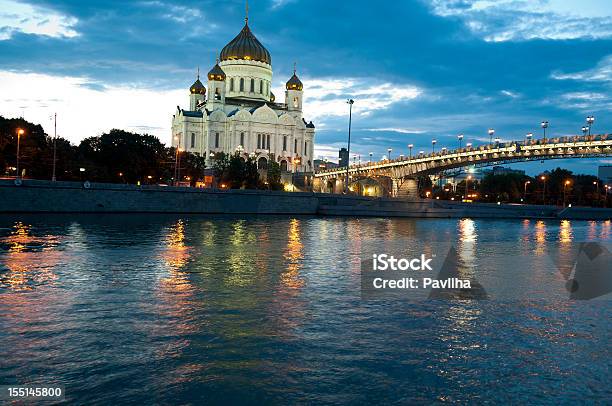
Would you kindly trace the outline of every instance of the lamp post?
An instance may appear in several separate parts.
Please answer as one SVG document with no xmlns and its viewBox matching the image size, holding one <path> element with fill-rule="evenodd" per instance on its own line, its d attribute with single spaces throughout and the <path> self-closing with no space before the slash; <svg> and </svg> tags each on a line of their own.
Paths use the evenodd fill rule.
<svg viewBox="0 0 612 406">
<path fill-rule="evenodd" d="M 408 145 L 409 151 L 409 156 L 411 160 L 412 158 L 412 150 L 414 146 L 414 144 L 410 144 Z"/>
<path fill-rule="evenodd" d="M 490 144 L 492 144 L 493 136 L 495 132 L 495 130 L 491 128 L 488 130 L 488 134 L 490 138 Z"/>
<path fill-rule="evenodd" d="M 469 188 L 469 179 L 470 181 L 472 177 L 473 176 L 469 175 L 466 177 L 466 181 L 465 194 L 466 199 L 468 198 Z"/>
<path fill-rule="evenodd" d="M 583 126 L 581 129 L 584 137 L 585 136 L 586 136 L 588 131 L 588 127 L 587 126 Z"/>
<path fill-rule="evenodd" d="M 546 183 L 547 177 L 543 175 L 539 178 L 543 181 L 543 188 L 542 192 L 543 202 L 544 206 L 546 203 L 545 197 L 546 189 Z"/>
<path fill-rule="evenodd" d="M 25 132 L 23 129 L 19 128 L 17 130 L 17 140 L 16 161 L 16 177 L 18 178 L 22 177 L 20 175 L 19 162 L 20 164 L 20 138 Z"/>
<path fill-rule="evenodd" d="M 447 150 L 447 147 L 443 147 L 442 149 L 442 153 L 445 154 L 446 154 Z"/>
<path fill-rule="evenodd" d="M 435 140 L 434 138 L 432 141 L 432 153 L 435 153 L 435 146 L 437 142 L 436 138 Z"/>
<path fill-rule="evenodd" d="M 543 130 L 543 140 L 545 144 L 546 142 L 546 130 L 549 126 L 549 122 L 547 121 L 542 121 L 541 124 L 541 126 Z"/>
<path fill-rule="evenodd" d="M 595 117 L 593 116 L 587 116 L 586 121 L 588 125 L 588 135 L 591 135 L 591 128 L 595 120 Z"/>
<path fill-rule="evenodd" d="M 567 188 L 571 183 L 571 181 L 570 180 L 566 180 L 564 183 L 563 196 L 563 207 L 566 207 L 566 192 Z"/>
<path fill-rule="evenodd" d="M 499 148 L 500 138 L 498 137 L 495 138 L 496 148 Z"/>
<path fill-rule="evenodd" d="M 349 104 L 349 117 L 348 138 L 348 144 L 347 153 L 349 157 L 350 155 L 350 143 L 351 137 L 352 115 L 352 107 L 354 103 L 354 99 L 348 99 L 346 104 Z M 346 178 L 345 186 L 344 190 L 345 194 L 348 194 L 349 172 L 349 164 L 347 161 Z"/>
<path fill-rule="evenodd" d="M 174 185 L 176 185 L 178 173 L 179 158 L 180 144 L 181 138 L 179 135 L 175 135 L 174 139 L 177 141 L 177 145 L 175 153 L 175 160 L 174 181 Z M 211 151 L 211 156 L 213 156 L 213 154 Z"/>
<path fill-rule="evenodd" d="M 533 133 L 527 133 L 526 136 L 526 145 L 527 143 L 527 142 L 531 142 L 532 136 L 533 138 Z"/>
<path fill-rule="evenodd" d="M 53 156 L 52 177 L 52 181 L 55 182 L 56 180 L 56 161 L 57 161 L 56 157 L 56 153 L 57 129 L 57 113 L 55 113 L 54 116 L 54 129 L 53 150 Z"/>
<path fill-rule="evenodd" d="M 526 203 L 527 186 L 532 183 L 530 182 L 532 181 L 527 181 L 525 182 L 524 183 L 524 195 L 523 199 Z"/>
<path fill-rule="evenodd" d="M 392 148 L 388 148 L 388 160 L 391 161 L 391 156 Z"/>
<path fill-rule="evenodd" d="M 371 163 L 373 154 L 373 152 L 370 152 L 369 155 L 369 163 Z"/>
<path fill-rule="evenodd" d="M 459 149 L 463 148 L 462 147 L 462 141 L 464 137 L 464 135 L 463 134 L 459 134 L 458 137 Z"/>
<path fill-rule="evenodd" d="M 612 186 L 608 185 L 605 185 L 605 207 L 607 207 L 608 198 L 608 194 L 609 190 L 612 188 Z"/>
<path fill-rule="evenodd" d="M 467 143 L 466 146 L 466 148 L 470 149 L 472 147 L 472 143 Z"/>
<path fill-rule="evenodd" d="M 595 181 L 594 180 L 593 184 L 595 187 L 595 194 L 597 203 L 599 203 L 600 196 L 599 195 L 599 180 Z"/>
</svg>

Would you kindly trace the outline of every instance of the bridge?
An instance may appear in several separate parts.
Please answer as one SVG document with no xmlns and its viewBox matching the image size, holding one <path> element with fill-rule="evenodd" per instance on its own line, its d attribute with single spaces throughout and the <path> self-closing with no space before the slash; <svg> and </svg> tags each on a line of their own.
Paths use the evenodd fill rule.
<svg viewBox="0 0 612 406">
<path fill-rule="evenodd" d="M 473 166 L 480 167 L 519 162 L 559 159 L 608 157 L 612 155 L 612 134 L 598 135 L 572 136 L 543 140 L 517 141 L 490 144 L 474 147 L 470 146 L 454 150 L 446 150 L 395 159 L 372 162 L 344 167 L 322 170 L 315 173 L 313 185 L 315 191 L 326 193 L 343 193 L 347 175 L 349 176 L 349 185 L 384 178 L 391 181 L 389 194 L 394 197 L 404 197 L 413 198 L 418 197 L 417 177 L 424 175 L 430 175 L 454 169 Z"/>
</svg>

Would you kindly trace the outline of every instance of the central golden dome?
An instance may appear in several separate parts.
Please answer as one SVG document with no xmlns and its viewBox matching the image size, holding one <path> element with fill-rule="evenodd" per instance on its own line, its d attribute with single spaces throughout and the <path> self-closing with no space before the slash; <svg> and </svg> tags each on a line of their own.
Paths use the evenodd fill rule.
<svg viewBox="0 0 612 406">
<path fill-rule="evenodd" d="M 252 60 L 262 62 L 271 65 L 271 57 L 268 51 L 253 34 L 250 29 L 247 21 L 239 34 L 223 48 L 220 55 L 220 59 L 223 61 L 234 60 Z"/>
</svg>

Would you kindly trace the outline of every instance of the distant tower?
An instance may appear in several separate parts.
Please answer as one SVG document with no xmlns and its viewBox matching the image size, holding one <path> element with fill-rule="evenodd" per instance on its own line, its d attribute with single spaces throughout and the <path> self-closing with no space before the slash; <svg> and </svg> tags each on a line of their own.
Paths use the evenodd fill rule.
<svg viewBox="0 0 612 406">
<path fill-rule="evenodd" d="M 208 107 L 211 111 L 218 107 L 222 107 L 225 103 L 226 79 L 226 75 L 222 68 L 219 65 L 218 59 L 217 62 L 208 74 Z"/>
<path fill-rule="evenodd" d="M 302 113 L 303 85 L 299 78 L 297 77 L 295 63 L 294 65 L 294 71 L 293 75 L 286 84 L 285 102 L 288 108 L 288 111 L 292 111 Z"/>
<path fill-rule="evenodd" d="M 198 105 L 204 103 L 206 98 L 206 89 L 200 80 L 199 68 L 198 66 L 197 78 L 193 85 L 190 88 L 190 110 L 195 111 Z"/>
</svg>

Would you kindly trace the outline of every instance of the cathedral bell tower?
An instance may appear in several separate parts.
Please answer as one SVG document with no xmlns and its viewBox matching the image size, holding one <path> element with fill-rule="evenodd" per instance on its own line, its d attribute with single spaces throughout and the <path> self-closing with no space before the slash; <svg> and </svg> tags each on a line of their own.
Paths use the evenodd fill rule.
<svg viewBox="0 0 612 406">
<path fill-rule="evenodd" d="M 194 111 L 198 109 L 198 106 L 202 106 L 205 102 L 206 96 L 206 89 L 200 80 L 199 69 L 198 67 L 197 79 L 190 88 L 190 111 Z"/>
<path fill-rule="evenodd" d="M 294 71 L 293 75 L 286 84 L 285 102 L 289 111 L 297 112 L 302 113 L 303 89 L 303 85 L 298 76 L 297 78 L 295 64 L 294 67 Z"/>
<path fill-rule="evenodd" d="M 219 65 L 218 59 L 217 62 L 208 74 L 208 104 L 207 106 L 209 110 L 214 110 L 219 107 L 221 107 L 225 104 L 226 82 L 225 84 L 226 75 L 222 68 Z"/>
</svg>

